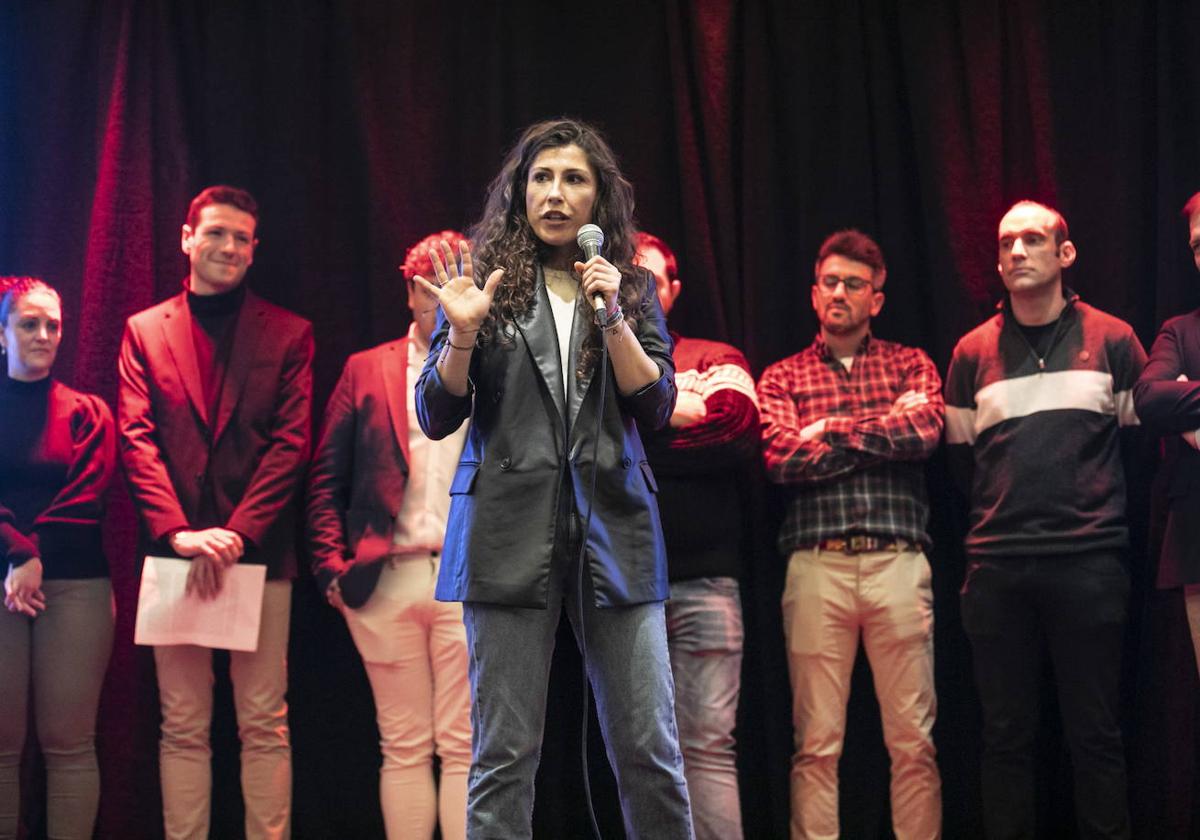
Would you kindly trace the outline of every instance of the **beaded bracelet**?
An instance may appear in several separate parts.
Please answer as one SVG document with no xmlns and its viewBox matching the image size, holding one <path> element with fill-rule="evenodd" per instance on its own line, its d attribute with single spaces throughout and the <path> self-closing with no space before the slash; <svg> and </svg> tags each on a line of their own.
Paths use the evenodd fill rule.
<svg viewBox="0 0 1200 840">
<path fill-rule="evenodd" d="M 609 337 L 617 336 L 619 341 L 623 341 L 624 332 L 622 328 L 625 319 L 622 311 L 618 310 L 617 314 L 611 322 L 602 328 L 602 332 Z"/>
</svg>

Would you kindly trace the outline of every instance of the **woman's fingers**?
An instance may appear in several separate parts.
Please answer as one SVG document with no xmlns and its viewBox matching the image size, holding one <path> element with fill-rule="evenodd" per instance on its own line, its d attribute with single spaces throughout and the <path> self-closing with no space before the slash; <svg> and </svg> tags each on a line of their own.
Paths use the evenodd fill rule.
<svg viewBox="0 0 1200 840">
<path fill-rule="evenodd" d="M 483 291 L 487 294 L 489 298 L 494 297 L 495 291 L 502 279 L 505 272 L 501 267 L 491 272 L 484 286 Z"/>
<path fill-rule="evenodd" d="M 440 297 L 441 287 L 430 282 L 422 276 L 418 274 L 419 275 L 414 275 L 413 280 L 417 283 L 424 289 L 440 301 Z"/>
<path fill-rule="evenodd" d="M 447 273 L 446 265 L 452 263 L 452 259 L 449 263 L 444 263 L 436 248 L 431 248 L 430 253 L 431 261 L 433 265 L 435 273 L 437 286 L 440 288 L 448 283 L 450 278 Z"/>
<path fill-rule="evenodd" d="M 606 307 L 612 307 L 616 301 L 620 286 L 621 275 L 617 269 L 601 257 L 596 257 L 586 263 L 576 262 L 574 266 L 576 271 L 580 274 L 582 289 L 589 299 L 596 295 L 604 297 Z"/>
<path fill-rule="evenodd" d="M 470 251 L 469 243 L 464 239 L 460 244 L 460 255 L 462 267 L 462 275 L 473 279 L 473 262 Z"/>
<path fill-rule="evenodd" d="M 24 614 L 30 617 L 37 617 L 37 611 L 30 605 L 25 602 L 18 593 L 12 592 L 6 597 L 5 602 L 6 606 L 10 611 Z"/>
<path fill-rule="evenodd" d="M 456 279 L 458 276 L 470 276 L 468 272 L 464 269 L 460 275 L 457 263 L 450 245 L 444 239 L 440 243 L 445 270 L 448 275 L 448 280 Z M 431 249 L 431 254 L 437 255 L 437 248 Z"/>
</svg>

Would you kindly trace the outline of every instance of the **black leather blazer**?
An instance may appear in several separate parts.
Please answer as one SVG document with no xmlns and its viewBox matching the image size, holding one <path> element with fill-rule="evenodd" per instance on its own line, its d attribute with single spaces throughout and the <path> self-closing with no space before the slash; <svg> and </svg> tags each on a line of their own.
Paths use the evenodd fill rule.
<svg viewBox="0 0 1200 840">
<path fill-rule="evenodd" d="M 676 398 L 670 336 L 649 274 L 638 272 L 642 282 L 636 338 L 662 371 L 659 379 L 633 394 L 621 397 L 609 367 L 603 407 L 599 403 L 599 378 L 591 373 L 565 395 L 558 339 L 540 268 L 536 300 L 508 337 L 476 350 L 471 360 L 469 394 L 459 398 L 445 391 L 435 364 L 449 327 L 440 314 L 430 354 L 417 386 L 417 413 L 423 429 L 434 440 L 446 436 L 470 416 L 471 427 L 451 489 L 452 501 L 437 592 L 437 598 L 528 607 L 546 607 L 561 488 L 569 488 L 581 520 L 587 517 L 590 480 L 596 470 L 595 502 L 586 554 L 597 606 L 626 605 L 666 599 L 668 592 L 666 557 L 655 494 L 656 486 L 637 431 L 638 422 L 654 430 L 668 423 Z M 589 324 L 585 308 L 577 309 L 572 332 L 572 363 Z M 598 412 L 601 423 L 598 452 L 592 461 Z"/>
</svg>

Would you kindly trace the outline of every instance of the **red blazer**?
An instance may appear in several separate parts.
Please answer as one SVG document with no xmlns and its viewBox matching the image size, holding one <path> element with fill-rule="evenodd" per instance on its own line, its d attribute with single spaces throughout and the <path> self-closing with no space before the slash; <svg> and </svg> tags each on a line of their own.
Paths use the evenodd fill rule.
<svg viewBox="0 0 1200 840">
<path fill-rule="evenodd" d="M 337 577 L 345 604 L 359 608 L 369 599 L 383 566 L 379 561 L 391 550 L 396 516 L 401 508 L 409 469 L 407 395 L 407 365 L 409 341 L 406 337 L 350 356 L 326 408 L 323 427 L 314 456 L 308 483 L 307 522 L 314 574 L 322 591 Z"/>
<path fill-rule="evenodd" d="M 122 460 L 152 550 L 163 551 L 165 538 L 177 529 L 222 526 L 237 531 L 248 540 L 243 562 L 266 563 L 270 579 L 287 579 L 296 576 L 295 532 L 300 486 L 310 446 L 312 333 L 309 322 L 248 292 L 237 316 L 217 417 L 208 417 L 192 336 L 191 317 L 184 292 L 128 319 L 119 356 L 118 422 Z M 202 519 L 201 504 L 206 491 L 215 514 L 209 522 Z"/>
</svg>

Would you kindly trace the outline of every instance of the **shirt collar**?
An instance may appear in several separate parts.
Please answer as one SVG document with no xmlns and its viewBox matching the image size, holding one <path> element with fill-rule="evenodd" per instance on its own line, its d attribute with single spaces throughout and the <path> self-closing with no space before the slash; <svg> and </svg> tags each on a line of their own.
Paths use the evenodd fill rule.
<svg viewBox="0 0 1200 840">
<path fill-rule="evenodd" d="M 1073 310 L 1075 304 L 1080 300 L 1080 296 L 1072 289 L 1064 284 L 1062 288 L 1065 304 L 1064 308 L 1060 314 L 1060 318 L 1069 310 Z M 1010 317 L 1015 323 L 1015 317 L 1012 316 L 1011 296 L 1006 293 L 996 304 L 996 310 Z"/>
<path fill-rule="evenodd" d="M 830 360 L 835 358 L 830 350 L 823 337 L 822 333 L 818 331 L 811 346 L 814 352 L 820 358 Z M 872 337 L 870 332 L 868 331 L 863 338 L 855 352 L 855 357 L 868 353 Z"/>
</svg>

